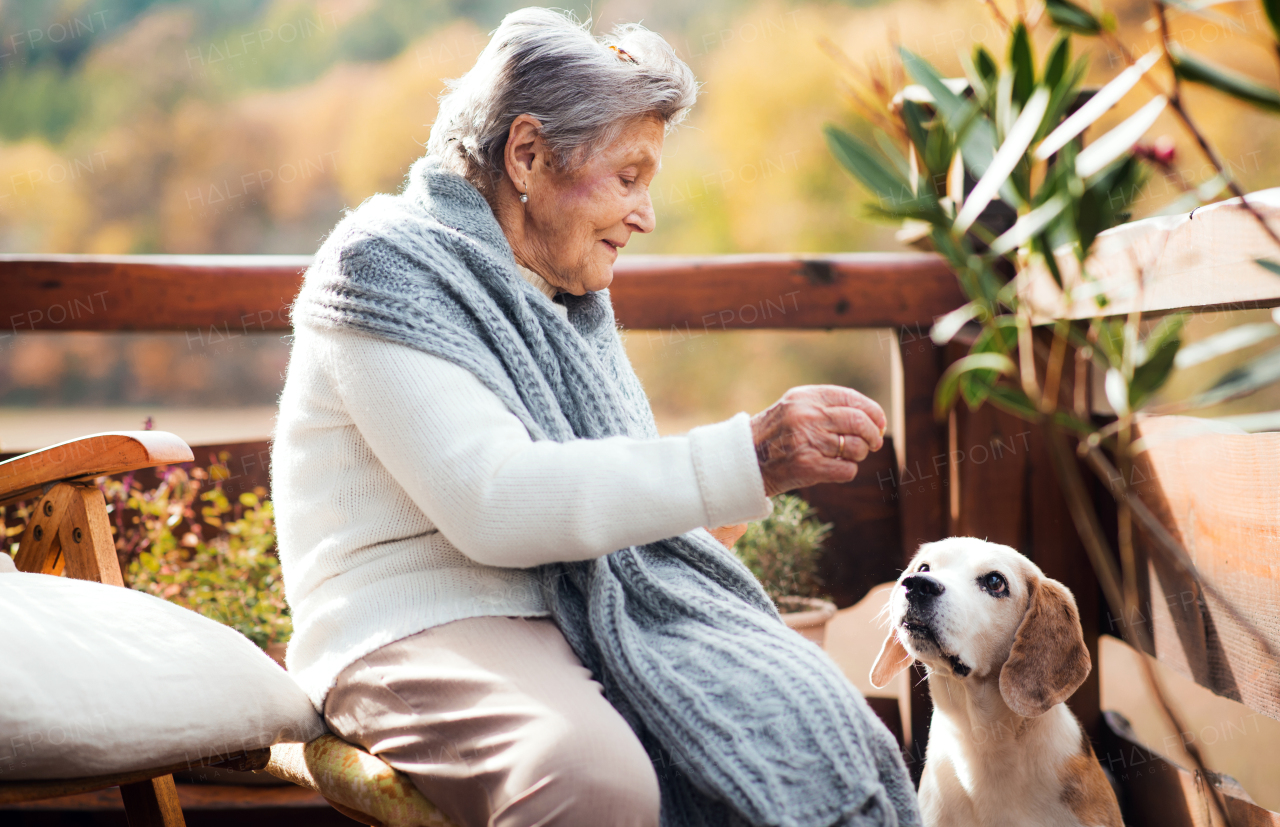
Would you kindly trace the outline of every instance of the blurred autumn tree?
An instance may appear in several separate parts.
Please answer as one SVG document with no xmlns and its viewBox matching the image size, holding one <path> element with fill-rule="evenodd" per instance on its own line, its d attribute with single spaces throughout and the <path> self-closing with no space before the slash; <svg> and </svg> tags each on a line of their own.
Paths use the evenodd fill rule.
<svg viewBox="0 0 1280 827">
<path fill-rule="evenodd" d="M 375 191 L 396 189 L 410 162 L 420 155 L 444 80 L 465 72 L 510 3 L 464 4 L 447 0 L 262 0 L 48 4 L 25 0 L 0 6 L 0 251 L 17 252 L 172 253 L 310 253 L 341 214 Z M 949 72 L 959 72 L 956 53 L 1000 37 L 980 3 L 901 0 L 859 9 L 850 5 L 724 0 L 690 9 L 669 0 L 655 0 L 643 8 L 596 6 L 597 29 L 638 17 L 667 36 L 704 82 L 703 97 L 686 128 L 673 134 L 654 194 L 662 230 L 635 245 L 638 252 L 822 251 L 896 247 L 890 231 L 852 221 L 862 199 L 833 173 L 818 128 L 835 118 L 864 133 L 867 127 L 848 116 L 819 38 L 828 38 L 856 60 L 887 59 L 892 36 Z M 1265 180 L 1278 137 L 1248 108 L 1223 99 L 1194 100 L 1208 131 L 1243 181 Z M 1199 19 L 1174 35 L 1215 59 L 1253 73 L 1265 72 L 1266 53 L 1249 45 L 1259 23 L 1229 3 L 1217 6 L 1219 19 Z M 1153 212 L 1177 197 L 1179 183 L 1204 183 L 1205 172 L 1179 138 L 1170 177 L 1152 181 L 1138 211 Z M 1142 30 L 1146 4 L 1132 1 L 1116 8 L 1130 43 L 1155 36 Z M 1100 79 L 1118 67 L 1120 57 L 1098 50 L 1091 71 Z"/>
<path fill-rule="evenodd" d="M 312 253 L 342 213 L 376 191 L 394 190 L 423 147 L 445 79 L 466 72 L 502 15 L 522 3 L 445 0 L 86 0 L 55 3 L 11 0 L 0 6 L 0 253 Z M 891 229 L 860 220 L 865 195 L 838 173 L 822 141 L 820 126 L 833 119 L 860 136 L 871 132 L 842 99 L 824 37 L 858 62 L 887 60 L 894 37 L 953 77 L 961 72 L 956 53 L 1003 38 L 978 0 L 811 3 L 770 0 L 711 0 L 697 4 L 646 0 L 624 4 L 568 4 L 583 18 L 594 11 L 598 30 L 636 18 L 667 36 L 704 84 L 700 101 L 688 123 L 670 137 L 654 192 L 659 231 L 634 242 L 627 252 L 685 254 L 900 249 Z M 671 388 L 680 417 L 712 414 L 673 383 L 698 365 L 714 366 L 723 406 L 749 401 L 731 386 L 746 366 L 771 389 L 795 374 L 865 383 L 882 351 L 873 334 L 845 334 L 837 348 L 857 363 L 820 374 L 831 346 L 781 334 L 767 348 L 716 335 L 699 344 L 699 353 L 647 337 L 633 350 L 648 384 Z M 1246 189 L 1275 177 L 1277 131 L 1245 105 L 1192 89 L 1187 97 Z M 1262 21 L 1235 3 L 1215 5 L 1217 17 L 1183 25 L 1174 35 L 1213 60 L 1260 76 L 1270 69 L 1269 56 L 1252 44 Z M 1174 135 L 1169 172 L 1153 177 L 1134 205 L 1138 217 L 1158 211 L 1211 176 L 1181 135 Z M 1128 0 L 1113 6 L 1126 42 L 1154 41 L 1144 1 Z M 0 398 L 11 404 L 67 404 L 69 395 L 24 389 L 10 397 L 0 374 Z M 1112 76 L 1122 59 L 1099 47 L 1092 56 L 1087 84 Z M 15 362 L 46 365 L 51 356 L 18 358 L 25 342 L 1 341 Z M 1101 129 L 1131 113 L 1121 105 Z"/>
</svg>

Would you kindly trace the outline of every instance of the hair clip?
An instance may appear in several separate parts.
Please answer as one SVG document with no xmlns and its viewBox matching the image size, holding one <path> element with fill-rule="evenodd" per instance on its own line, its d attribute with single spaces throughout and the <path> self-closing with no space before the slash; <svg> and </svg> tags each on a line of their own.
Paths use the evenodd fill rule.
<svg viewBox="0 0 1280 827">
<path fill-rule="evenodd" d="M 638 65 L 638 61 L 632 56 L 629 53 L 615 45 L 610 44 L 608 47 L 616 53 L 619 58 Z"/>
</svg>

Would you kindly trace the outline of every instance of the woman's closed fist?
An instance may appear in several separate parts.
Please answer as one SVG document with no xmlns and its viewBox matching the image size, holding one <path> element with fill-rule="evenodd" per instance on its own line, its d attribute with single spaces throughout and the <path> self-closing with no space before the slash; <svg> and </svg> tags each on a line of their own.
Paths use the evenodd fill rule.
<svg viewBox="0 0 1280 827">
<path fill-rule="evenodd" d="M 879 403 L 853 389 L 832 385 L 812 385 L 792 388 L 775 404 L 752 418 L 751 423 L 758 461 L 768 496 L 820 483 L 851 481 L 856 475 L 858 463 L 882 446 L 887 419 Z"/>
</svg>

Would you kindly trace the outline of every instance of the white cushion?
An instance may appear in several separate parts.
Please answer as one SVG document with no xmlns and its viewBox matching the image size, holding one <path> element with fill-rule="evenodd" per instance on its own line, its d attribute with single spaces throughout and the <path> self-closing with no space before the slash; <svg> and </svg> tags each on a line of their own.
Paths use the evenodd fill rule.
<svg viewBox="0 0 1280 827">
<path fill-rule="evenodd" d="M 195 765 L 209 756 L 227 756 L 285 741 L 308 741 L 324 733 L 324 724 L 309 700 L 288 674 L 248 639 L 230 628 L 148 594 L 121 587 L 38 574 L 0 572 L 0 781 L 85 777 L 188 763 Z"/>
</svg>

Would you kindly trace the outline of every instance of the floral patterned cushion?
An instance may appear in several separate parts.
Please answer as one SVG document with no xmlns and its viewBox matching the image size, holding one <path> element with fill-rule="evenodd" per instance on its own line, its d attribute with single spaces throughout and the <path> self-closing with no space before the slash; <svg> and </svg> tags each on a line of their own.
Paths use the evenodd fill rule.
<svg viewBox="0 0 1280 827">
<path fill-rule="evenodd" d="M 378 827 L 456 827 L 451 821 L 422 795 L 406 776 L 371 754 L 333 735 L 324 735 L 306 744 L 279 744 L 274 747 L 266 771 L 278 777 L 318 791 L 339 811 L 360 822 Z"/>
</svg>

